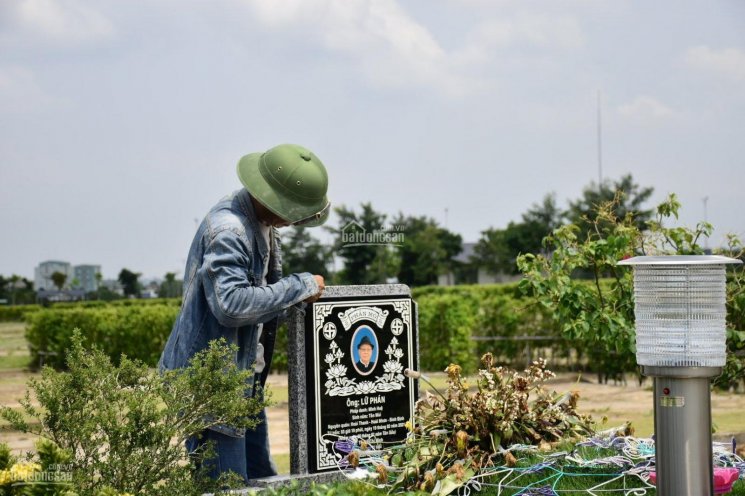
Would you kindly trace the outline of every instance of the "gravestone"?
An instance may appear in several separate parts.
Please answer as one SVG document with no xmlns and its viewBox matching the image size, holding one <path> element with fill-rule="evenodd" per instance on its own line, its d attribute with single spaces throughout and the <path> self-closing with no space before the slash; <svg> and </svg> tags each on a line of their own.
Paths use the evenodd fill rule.
<svg viewBox="0 0 745 496">
<path fill-rule="evenodd" d="M 327 286 L 322 299 L 301 311 L 295 310 L 290 320 L 289 333 L 290 454 L 291 474 L 335 474 L 343 464 L 343 453 L 336 450 L 336 442 L 354 438 L 367 441 L 370 450 L 382 448 L 385 444 L 405 441 L 407 431 L 405 423 L 412 419 L 418 394 L 416 381 L 404 376 L 404 369 L 418 369 L 417 310 L 407 285 Z"/>
</svg>

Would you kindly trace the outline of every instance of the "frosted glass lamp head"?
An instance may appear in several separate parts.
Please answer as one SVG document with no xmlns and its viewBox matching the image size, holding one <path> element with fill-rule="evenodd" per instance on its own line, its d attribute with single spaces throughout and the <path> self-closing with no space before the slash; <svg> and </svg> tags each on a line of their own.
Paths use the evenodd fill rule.
<svg viewBox="0 0 745 496">
<path fill-rule="evenodd" d="M 740 260 L 719 256 L 640 256 L 620 261 L 617 265 L 631 265 L 634 270 L 634 291 L 635 305 L 637 364 L 644 366 L 671 367 L 724 367 L 726 360 L 726 287 L 725 264 L 742 264 Z"/>
</svg>

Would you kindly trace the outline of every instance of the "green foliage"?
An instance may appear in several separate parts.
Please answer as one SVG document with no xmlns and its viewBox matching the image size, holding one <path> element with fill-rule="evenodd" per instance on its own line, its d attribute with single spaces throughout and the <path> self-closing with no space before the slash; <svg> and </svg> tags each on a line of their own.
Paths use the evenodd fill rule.
<svg viewBox="0 0 745 496">
<path fill-rule="evenodd" d="M 122 354 L 140 360 L 151 366 L 156 365 L 161 352 L 169 335 L 179 309 L 174 305 L 154 304 L 133 306 L 123 304 L 89 308 L 79 307 L 42 309 L 29 315 L 29 324 L 26 335 L 33 361 L 38 364 L 41 352 L 44 362 L 59 369 L 65 365 L 66 351 L 72 344 L 72 329 L 79 328 L 84 343 L 88 346 L 94 343 L 117 362 Z"/>
<path fill-rule="evenodd" d="M 471 297 L 451 295 L 434 295 L 427 298 L 423 298 L 418 301 L 419 315 L 420 366 L 426 370 L 441 370 L 452 362 L 462 363 L 467 372 L 475 369 L 474 356 L 474 342 L 471 337 L 477 321 L 478 301 Z"/>
<path fill-rule="evenodd" d="M 127 296 L 138 296 L 141 288 L 138 279 L 141 274 L 133 272 L 126 268 L 123 268 L 120 272 L 118 276 L 118 280 L 121 284 L 123 288 L 124 294 Z"/>
<path fill-rule="evenodd" d="M 264 496 L 370 496 L 383 496 L 389 494 L 386 490 L 378 488 L 368 483 L 347 480 L 338 482 L 325 484 L 319 484 L 314 482 L 309 486 L 305 486 L 295 481 L 289 485 L 278 488 L 270 488 L 259 493 Z M 414 493 L 396 493 L 404 496 L 413 496 Z"/>
<path fill-rule="evenodd" d="M 159 288 L 158 295 L 161 298 L 181 298 L 183 281 L 176 279 L 176 274 L 172 272 L 165 273 L 164 279 Z"/>
<path fill-rule="evenodd" d="M 413 286 L 419 286 L 437 283 L 438 276 L 454 269 L 453 258 L 462 251 L 462 237 L 439 226 L 435 220 L 425 217 L 406 217 L 401 214 L 395 221 L 396 228 L 403 229 L 404 237 L 403 245 L 397 248 L 400 259 L 398 274 L 398 279 L 401 283 Z"/>
<path fill-rule="evenodd" d="M 36 453 L 28 453 L 24 459 L 20 459 L 11 455 L 8 446 L 0 443 L 0 495 L 5 496 L 17 495 L 30 496 L 77 496 L 71 483 L 70 465 L 71 455 L 69 451 L 64 450 L 48 439 L 40 438 L 35 443 Z"/>
<path fill-rule="evenodd" d="M 366 284 L 383 283 L 388 278 L 397 273 L 397 262 L 388 245 L 369 245 L 365 244 L 352 246 L 344 242 L 344 234 L 352 232 L 365 232 L 370 233 L 383 229 L 387 218 L 386 215 L 375 211 L 370 203 L 363 203 L 359 214 L 353 210 L 341 206 L 333 209 L 339 218 L 339 229 L 328 228 L 336 236 L 335 247 L 336 252 L 343 259 L 343 268 L 336 276 L 335 283 L 348 284 Z"/>
<path fill-rule="evenodd" d="M 6 300 L 11 305 L 22 305 L 34 303 L 36 300 L 36 294 L 33 287 L 34 282 L 16 274 L 14 274 L 9 277 L 0 276 L 0 300 Z"/>
<path fill-rule="evenodd" d="M 28 305 L 0 306 L 0 322 L 20 322 L 26 320 L 30 314 L 39 311 L 42 307 L 36 304 L 30 304 Z"/>
<path fill-rule="evenodd" d="M 551 338 L 550 342 L 538 341 L 538 344 L 549 345 L 558 353 L 568 353 L 569 343 L 562 339 L 548 310 L 520 292 L 517 284 L 496 284 L 490 285 L 431 286 L 412 289 L 412 294 L 419 307 L 419 326 L 420 362 L 423 370 L 442 370 L 452 362 L 458 363 L 468 372 L 474 371 L 478 364 L 478 357 L 490 351 L 499 363 L 514 366 L 526 363 L 520 353 L 525 346 L 525 342 L 510 340 L 509 337 L 544 336 Z M 499 340 L 475 340 L 476 337 L 489 338 L 503 338 Z"/>
<path fill-rule="evenodd" d="M 66 274 L 61 272 L 55 271 L 51 276 L 51 278 L 54 284 L 57 288 L 58 290 L 62 290 L 64 286 L 67 279 L 67 275 Z"/>
<path fill-rule="evenodd" d="M 583 241 L 594 229 L 601 206 L 611 204 L 613 217 L 617 219 L 628 219 L 633 226 L 640 230 L 645 229 L 647 221 L 652 218 L 654 211 L 642 208 L 655 190 L 651 187 L 642 187 L 634 181 L 631 174 L 627 174 L 618 181 L 612 181 L 607 179 L 600 184 L 593 182 L 583 189 L 582 197 L 569 203 L 569 207 L 564 216 L 570 223 L 578 226 L 578 237 Z M 663 213 L 667 218 L 668 214 Z"/>
<path fill-rule="evenodd" d="M 316 238 L 312 236 L 308 229 L 300 226 L 292 226 L 283 232 L 282 243 L 282 255 L 283 273 L 288 274 L 304 272 L 308 272 L 326 277 L 329 275 L 328 266 L 330 265 L 332 254 L 330 248 L 326 247 L 319 242 Z"/>
<path fill-rule="evenodd" d="M 702 222 L 693 230 L 682 227 L 665 227 L 664 221 L 677 216 L 680 205 L 675 195 L 671 195 L 657 207 L 655 219 L 647 222 L 647 231 L 642 232 L 638 226 L 639 216 L 630 211 L 624 201 L 625 196 L 619 192 L 613 201 L 600 204 L 584 221 L 588 227 L 586 234 L 580 238 L 581 227 L 572 223 L 556 229 L 544 242 L 551 251 L 550 255 L 525 254 L 518 258 L 518 266 L 525 276 L 520 285 L 524 292 L 533 296 L 550 312 L 566 338 L 587 350 L 590 360 L 603 374 L 602 379 L 620 379 L 624 373 L 636 370 L 632 274 L 629 269 L 616 266 L 617 261 L 638 254 L 702 254 L 703 250 L 697 240 L 711 233 L 711 225 Z M 730 306 L 737 318 L 742 314 L 738 308 L 733 308 L 740 300 L 730 298 Z M 575 277 L 589 274 L 593 284 L 589 285 Z M 609 284 L 601 284 L 602 277 L 608 277 L 613 281 Z M 626 213 L 623 218 L 616 217 L 618 211 Z"/>
<path fill-rule="evenodd" d="M 196 465 L 209 451 L 186 453 L 185 440 L 214 425 L 225 424 L 249 428 L 255 426 L 255 417 L 264 405 L 263 400 L 243 397 L 251 372 L 238 369 L 233 359 L 236 348 L 226 346 L 224 341 L 213 341 L 209 348 L 195 355 L 187 368 L 159 374 L 142 362 L 123 357 L 117 366 L 100 349 L 84 350 L 82 335 L 75 332 L 67 356 L 67 371 L 59 372 L 45 366 L 40 379 L 31 379 L 29 386 L 40 406 L 33 406 L 30 392 L 20 401 L 22 412 L 5 407 L 0 414 L 15 429 L 36 434 L 50 441 L 68 456 L 65 460 L 72 473 L 72 483 L 80 496 L 126 492 L 132 494 L 157 494 L 165 496 L 197 495 L 223 484 L 224 480 L 213 484 Z M 49 445 L 38 454 L 41 461 L 59 458 L 59 451 Z"/>
<path fill-rule="evenodd" d="M 549 234 L 560 225 L 563 214 L 556 204 L 555 195 L 549 194 L 544 197 L 542 203 L 533 205 L 527 212 L 523 214 L 521 222 L 510 222 L 506 229 L 497 229 L 491 228 L 482 232 L 481 237 L 474 248 L 476 264 L 493 274 L 517 274 L 516 258 L 522 253 L 537 253 L 541 251 L 543 238 Z"/>
</svg>

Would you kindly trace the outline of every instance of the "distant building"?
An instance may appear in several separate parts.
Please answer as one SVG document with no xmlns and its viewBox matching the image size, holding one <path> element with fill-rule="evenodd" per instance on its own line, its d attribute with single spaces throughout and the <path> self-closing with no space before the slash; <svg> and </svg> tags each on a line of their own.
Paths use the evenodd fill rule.
<svg viewBox="0 0 745 496">
<path fill-rule="evenodd" d="M 482 267 L 474 260 L 476 243 L 463 243 L 461 252 L 453 260 L 457 266 L 456 271 L 449 271 L 438 276 L 438 285 L 445 286 L 460 284 L 489 284 L 511 282 L 519 280 L 522 276 L 507 274 L 492 274 Z"/>
<path fill-rule="evenodd" d="M 59 272 L 64 274 L 68 277 L 65 281 L 64 287 L 69 287 L 72 281 L 74 274 L 72 267 L 69 262 L 59 261 L 50 261 L 41 262 L 35 269 L 35 274 L 34 283 L 36 291 L 47 290 L 49 291 L 57 289 L 52 279 L 52 274 Z"/>
<path fill-rule="evenodd" d="M 101 265 L 78 265 L 74 267 L 74 278 L 79 281 L 79 289 L 82 289 L 86 293 L 97 291 L 98 287 L 98 281 L 95 274 L 101 273 Z"/>
</svg>

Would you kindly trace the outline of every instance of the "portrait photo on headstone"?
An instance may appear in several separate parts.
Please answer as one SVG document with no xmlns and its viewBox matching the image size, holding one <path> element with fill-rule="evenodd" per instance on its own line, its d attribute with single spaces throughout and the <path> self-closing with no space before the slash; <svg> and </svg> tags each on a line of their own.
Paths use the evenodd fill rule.
<svg viewBox="0 0 745 496">
<path fill-rule="evenodd" d="M 369 375 L 374 369 L 376 365 L 378 353 L 377 338 L 373 330 L 368 325 L 362 325 L 354 332 L 350 354 L 354 368 L 359 375 Z"/>
</svg>

